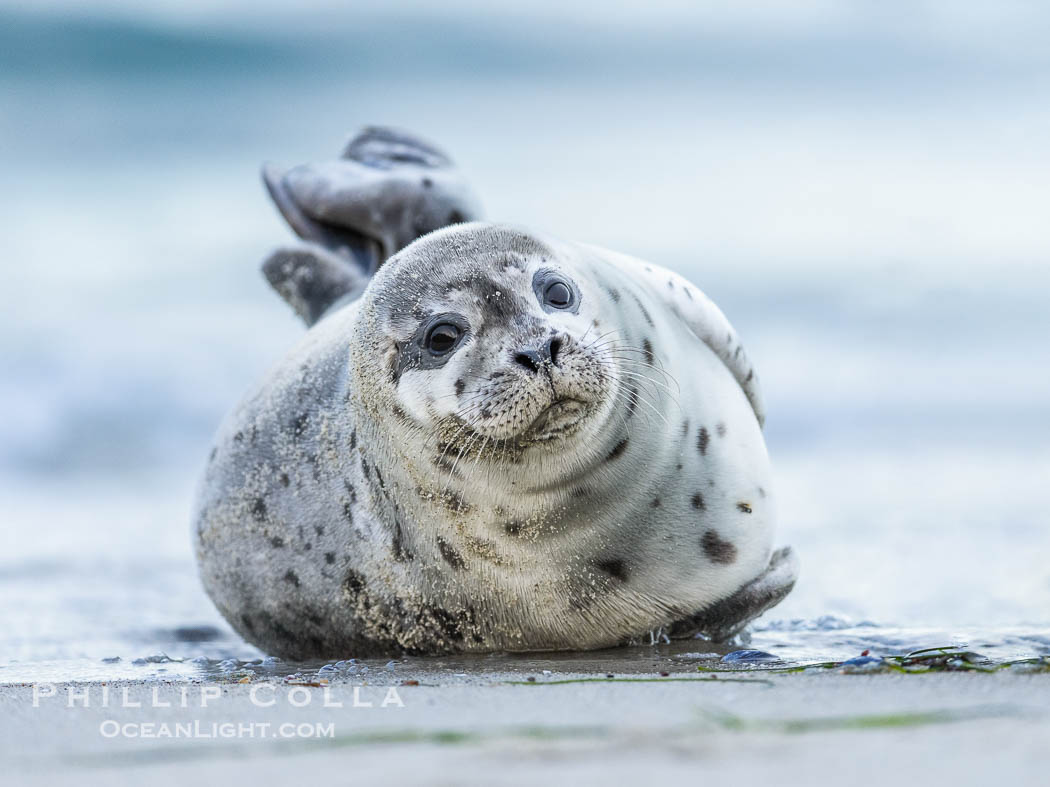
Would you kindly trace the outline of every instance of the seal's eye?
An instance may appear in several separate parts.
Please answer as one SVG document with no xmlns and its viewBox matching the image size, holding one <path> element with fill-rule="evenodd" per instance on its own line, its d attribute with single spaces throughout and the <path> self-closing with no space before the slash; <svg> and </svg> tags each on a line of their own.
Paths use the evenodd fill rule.
<svg viewBox="0 0 1050 787">
<path fill-rule="evenodd" d="M 425 341 L 426 348 L 433 356 L 443 356 L 454 349 L 461 335 L 461 331 L 459 327 L 451 323 L 444 322 L 433 326 L 428 332 Z"/>
<path fill-rule="evenodd" d="M 581 300 L 581 293 L 572 281 L 566 275 L 559 271 L 547 268 L 538 270 L 533 277 L 532 285 L 534 294 L 545 312 L 563 311 L 577 314 Z"/>
<path fill-rule="evenodd" d="M 573 297 L 571 289 L 564 283 L 560 281 L 555 281 L 547 286 L 544 292 L 544 299 L 547 304 L 558 309 L 567 309 L 572 305 Z"/>
</svg>

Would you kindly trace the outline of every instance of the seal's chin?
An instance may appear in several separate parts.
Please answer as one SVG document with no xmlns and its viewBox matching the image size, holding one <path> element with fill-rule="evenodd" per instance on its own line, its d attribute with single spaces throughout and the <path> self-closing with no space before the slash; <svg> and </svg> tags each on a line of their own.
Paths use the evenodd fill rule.
<svg viewBox="0 0 1050 787">
<path fill-rule="evenodd" d="M 523 435 L 526 440 L 533 442 L 541 442 L 566 437 L 575 432 L 585 419 L 589 412 L 589 407 L 585 403 L 575 399 L 567 398 L 559 398 L 541 412 L 528 427 Z"/>
</svg>

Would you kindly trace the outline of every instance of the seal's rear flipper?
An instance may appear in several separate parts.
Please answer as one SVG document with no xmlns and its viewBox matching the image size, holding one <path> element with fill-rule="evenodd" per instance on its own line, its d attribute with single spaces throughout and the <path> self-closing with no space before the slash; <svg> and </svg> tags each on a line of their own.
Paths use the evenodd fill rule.
<svg viewBox="0 0 1050 787">
<path fill-rule="evenodd" d="M 369 278 L 340 257 L 313 243 L 291 248 L 278 249 L 263 263 L 262 270 L 269 283 L 305 322 L 310 327 L 338 300 L 352 300 L 361 294 Z"/>
<path fill-rule="evenodd" d="M 420 236 L 447 225 L 480 219 L 480 210 L 469 186 L 447 155 L 426 141 L 407 132 L 381 127 L 367 127 L 347 143 L 341 158 L 302 165 L 285 170 L 270 164 L 263 167 L 262 178 L 279 211 L 295 232 L 305 240 L 317 243 L 360 267 L 370 277 L 383 262 Z"/>
<path fill-rule="evenodd" d="M 673 639 L 690 638 L 698 634 L 716 642 L 726 641 L 742 631 L 748 623 L 781 601 L 794 587 L 798 574 L 798 560 L 791 547 L 785 547 L 774 552 L 766 569 L 759 577 L 742 587 L 729 597 L 692 616 L 671 625 L 669 635 Z"/>
</svg>

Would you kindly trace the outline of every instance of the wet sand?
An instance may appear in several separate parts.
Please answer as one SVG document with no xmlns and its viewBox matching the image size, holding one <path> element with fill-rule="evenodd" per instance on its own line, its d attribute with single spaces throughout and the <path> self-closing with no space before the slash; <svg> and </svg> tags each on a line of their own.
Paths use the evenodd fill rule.
<svg viewBox="0 0 1050 787">
<path fill-rule="evenodd" d="M 956 785 L 1041 784 L 1050 770 L 1050 674 L 1010 669 L 994 673 L 860 674 L 751 671 L 707 674 L 684 662 L 655 673 L 649 664 L 595 658 L 523 660 L 514 668 L 462 670 L 456 663 L 419 661 L 357 675 L 334 674 L 327 686 L 312 672 L 296 687 L 279 677 L 229 675 L 221 682 L 170 680 L 66 684 L 36 687 L 27 684 L 0 686 L 0 755 L 7 768 L 6 784 L 46 785 L 231 783 L 292 784 L 307 779 L 318 784 L 637 784 L 676 776 L 727 783 L 822 784 L 952 783 Z M 180 725 L 204 737 L 162 737 Z M 321 730 L 322 737 L 283 737 L 299 730 Z M 223 730 L 249 730 L 238 737 L 223 737 Z"/>
</svg>

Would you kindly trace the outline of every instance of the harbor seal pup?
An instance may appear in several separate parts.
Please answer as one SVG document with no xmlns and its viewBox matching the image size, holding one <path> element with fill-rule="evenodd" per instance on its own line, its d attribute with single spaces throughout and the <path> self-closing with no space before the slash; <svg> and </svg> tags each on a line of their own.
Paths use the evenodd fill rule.
<svg viewBox="0 0 1050 787">
<path fill-rule="evenodd" d="M 772 550 L 775 514 L 757 376 L 725 315 L 696 287 L 671 271 L 598 248 L 548 239 L 513 227 L 471 222 L 450 226 L 413 241 L 381 266 L 358 299 L 330 308 L 224 424 L 217 437 L 196 505 L 196 548 L 203 584 L 221 612 L 244 637 L 269 653 L 295 658 L 382 654 L 595 649 L 646 638 L 706 636 L 725 640 L 790 592 L 798 567 L 790 549 Z"/>
</svg>

